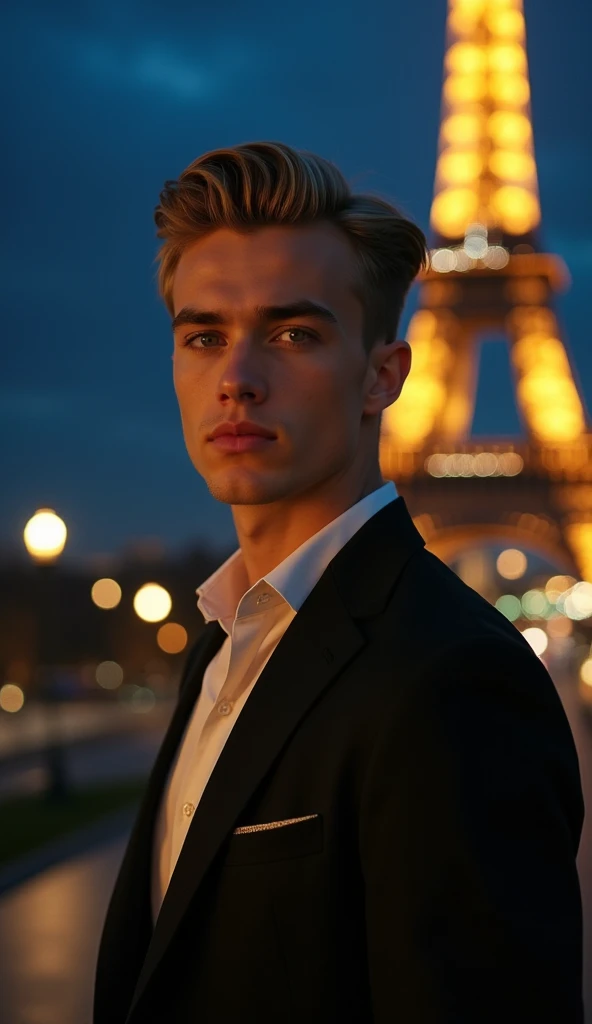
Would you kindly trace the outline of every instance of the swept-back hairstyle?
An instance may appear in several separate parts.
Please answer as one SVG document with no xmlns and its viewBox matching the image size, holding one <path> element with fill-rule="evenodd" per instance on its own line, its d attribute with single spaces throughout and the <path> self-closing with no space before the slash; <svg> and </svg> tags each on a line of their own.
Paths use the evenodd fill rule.
<svg viewBox="0 0 592 1024">
<path fill-rule="evenodd" d="M 340 228 L 353 246 L 357 257 L 359 275 L 355 288 L 364 312 L 364 346 L 368 351 L 377 339 L 394 340 L 407 291 L 421 268 L 427 265 L 426 239 L 420 228 L 386 200 L 369 194 L 354 194 L 336 165 L 320 156 L 276 142 L 255 142 L 209 152 L 196 159 L 183 171 L 178 180 L 167 180 L 154 214 L 158 237 L 164 241 L 156 257 L 160 262 L 157 278 L 159 292 L 170 314 L 174 315 L 172 296 L 174 275 L 181 255 L 187 246 L 217 229 L 224 227 L 239 231 L 251 231 L 266 225 L 304 225 L 325 220 Z"/>
</svg>

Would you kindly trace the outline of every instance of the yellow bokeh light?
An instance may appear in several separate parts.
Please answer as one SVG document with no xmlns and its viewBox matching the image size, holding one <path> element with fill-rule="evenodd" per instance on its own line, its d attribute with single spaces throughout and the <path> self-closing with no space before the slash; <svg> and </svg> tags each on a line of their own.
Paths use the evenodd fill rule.
<svg viewBox="0 0 592 1024">
<path fill-rule="evenodd" d="M 145 621 L 150 622 L 160 621 L 168 616 L 172 607 L 172 601 L 170 595 L 166 589 L 156 583 L 148 583 L 141 587 L 134 596 L 133 607 L 139 617 Z"/>
<path fill-rule="evenodd" d="M 178 653 L 186 648 L 188 637 L 187 632 L 183 626 L 177 623 L 169 622 L 159 628 L 157 635 L 157 642 L 160 648 L 167 653 L 172 654 Z"/>
<path fill-rule="evenodd" d="M 91 596 L 94 604 L 103 609 L 111 609 L 115 607 L 120 603 L 122 594 L 121 588 L 115 580 L 108 578 L 102 578 L 94 583 L 91 590 Z"/>
<path fill-rule="evenodd" d="M 510 234 L 518 235 L 523 234 L 535 227 L 540 222 L 540 209 L 537 197 L 531 192 L 524 188 L 513 185 L 504 185 L 495 191 L 491 200 L 491 207 L 502 228 Z"/>
<path fill-rule="evenodd" d="M 569 365 L 564 347 L 559 338 L 550 336 L 543 331 L 535 331 L 522 335 L 512 348 L 512 360 L 516 368 L 523 370 L 549 371 L 555 375 L 569 373 Z"/>
<path fill-rule="evenodd" d="M 457 146 L 468 146 L 477 144 L 484 134 L 485 120 L 481 114 L 472 112 L 453 114 L 445 119 L 442 124 L 442 137 L 447 143 Z"/>
<path fill-rule="evenodd" d="M 489 159 L 489 168 L 499 179 L 523 182 L 533 180 L 536 173 L 536 166 L 535 161 L 531 154 L 525 152 L 499 149 L 493 152 Z"/>
<path fill-rule="evenodd" d="M 526 53 L 523 47 L 518 43 L 495 43 L 487 48 L 487 61 L 490 71 L 501 74 L 508 74 L 525 73 L 527 69 Z"/>
<path fill-rule="evenodd" d="M 23 690 L 18 685 L 11 683 L 5 683 L 0 689 L 0 708 L 5 711 L 11 713 L 15 713 L 22 709 L 25 701 L 25 696 Z"/>
<path fill-rule="evenodd" d="M 431 310 L 423 309 L 418 311 L 412 316 L 408 330 L 408 340 L 411 342 L 425 338 L 430 338 L 435 334 L 438 324 L 435 314 Z"/>
<path fill-rule="evenodd" d="M 524 553 L 518 549 L 510 548 L 501 552 L 496 561 L 496 567 L 499 574 L 506 579 L 517 579 L 523 576 L 527 568 L 527 559 Z"/>
<path fill-rule="evenodd" d="M 531 140 L 532 130 L 530 120 L 525 114 L 514 111 L 497 110 L 490 115 L 487 121 L 487 132 L 498 148 L 512 148 L 525 146 Z"/>
<path fill-rule="evenodd" d="M 438 177 L 448 185 L 466 185 L 474 182 L 478 179 L 483 167 L 483 159 L 478 152 L 471 150 L 460 151 L 450 150 L 445 150 L 439 157 L 437 168 Z"/>
<path fill-rule="evenodd" d="M 473 103 L 481 101 L 486 97 L 488 90 L 487 78 L 483 75 L 451 74 L 446 78 L 443 88 L 443 95 L 446 102 L 454 106 L 465 103 Z"/>
<path fill-rule="evenodd" d="M 564 443 L 576 440 L 581 434 L 584 428 L 583 416 L 577 410 L 566 407 L 559 407 L 547 410 L 543 408 L 535 407 L 529 414 L 533 431 L 543 441 L 550 443 L 556 442 Z"/>
<path fill-rule="evenodd" d="M 580 521 L 582 522 L 572 522 L 566 525 L 565 531 L 568 542 L 576 554 L 578 564 L 581 568 L 582 578 L 588 581 L 592 581 L 592 522 Z"/>
<path fill-rule="evenodd" d="M 431 222 L 434 228 L 445 237 L 463 237 L 467 225 L 476 219 L 479 207 L 478 195 L 472 190 L 467 188 L 454 188 L 442 190 L 434 199 L 431 211 Z"/>
<path fill-rule="evenodd" d="M 493 8 L 487 11 L 485 18 L 485 22 L 489 30 L 492 34 L 505 39 L 511 39 L 515 41 L 522 41 L 525 36 L 525 23 L 523 14 L 519 10 Z"/>
<path fill-rule="evenodd" d="M 456 42 L 447 51 L 445 59 L 445 65 L 447 70 L 452 73 L 467 75 L 472 75 L 485 72 L 487 65 L 487 54 L 483 47 L 473 43 L 463 42 Z"/>
<path fill-rule="evenodd" d="M 587 658 L 580 667 L 580 677 L 583 683 L 591 687 L 592 687 L 592 658 Z"/>
<path fill-rule="evenodd" d="M 572 382 L 564 377 L 554 375 L 544 371 L 533 370 L 517 382 L 517 391 L 519 398 L 526 404 L 532 404 L 538 407 L 547 406 L 544 412 L 551 411 L 551 406 L 563 405 L 567 408 L 569 407 L 573 386 Z"/>
<path fill-rule="evenodd" d="M 60 555 L 65 546 L 67 535 L 66 523 L 51 509 L 43 508 L 36 511 L 34 515 L 27 523 L 24 530 L 24 540 L 27 550 L 36 560 L 41 562 L 50 561 Z"/>
<path fill-rule="evenodd" d="M 488 84 L 488 93 L 497 104 L 515 107 L 522 107 L 526 105 L 530 97 L 530 86 L 527 78 L 522 75 L 509 75 L 495 74 L 490 76 Z"/>
</svg>

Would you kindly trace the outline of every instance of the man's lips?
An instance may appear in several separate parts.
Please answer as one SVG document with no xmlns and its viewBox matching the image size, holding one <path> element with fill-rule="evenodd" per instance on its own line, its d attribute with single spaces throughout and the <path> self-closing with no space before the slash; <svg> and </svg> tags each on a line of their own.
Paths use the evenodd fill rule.
<svg viewBox="0 0 592 1024">
<path fill-rule="evenodd" d="M 274 438 L 268 438 L 255 434 L 220 434 L 209 442 L 219 450 L 230 452 L 240 452 L 263 449 L 273 443 Z"/>
</svg>

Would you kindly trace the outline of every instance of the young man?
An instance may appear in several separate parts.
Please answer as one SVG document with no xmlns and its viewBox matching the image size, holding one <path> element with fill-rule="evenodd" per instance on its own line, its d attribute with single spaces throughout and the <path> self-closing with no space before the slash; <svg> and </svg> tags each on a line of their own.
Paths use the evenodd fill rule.
<svg viewBox="0 0 592 1024">
<path fill-rule="evenodd" d="M 544 666 L 514 626 L 428 551 L 393 483 L 382 481 L 378 457 L 381 412 L 397 399 L 410 368 L 410 345 L 395 336 L 405 294 L 426 257 L 423 233 L 383 199 L 352 194 L 340 172 L 324 159 L 276 143 L 256 143 L 205 154 L 162 191 L 155 217 L 162 243 L 159 285 L 174 324 L 174 380 L 188 453 L 216 499 L 231 505 L 240 547 L 197 591 L 205 628 L 187 658 L 176 710 L 151 775 L 111 900 L 99 953 L 94 1024 L 284 1024 L 501 1024 L 582 1024 L 582 921 L 576 859 L 584 811 L 576 750 L 558 695 Z"/>
</svg>

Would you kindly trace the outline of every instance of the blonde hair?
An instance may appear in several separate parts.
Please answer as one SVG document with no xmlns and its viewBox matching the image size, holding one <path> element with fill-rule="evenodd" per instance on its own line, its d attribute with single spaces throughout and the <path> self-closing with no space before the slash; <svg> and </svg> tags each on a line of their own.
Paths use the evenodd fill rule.
<svg viewBox="0 0 592 1024">
<path fill-rule="evenodd" d="M 165 240 L 155 258 L 160 262 L 157 278 L 159 292 L 172 318 L 174 314 L 172 296 L 174 275 L 182 253 L 187 246 L 219 228 L 249 231 L 268 225 L 303 225 L 327 220 L 341 229 L 352 244 L 357 256 L 359 279 L 356 292 L 364 311 L 364 345 L 368 350 L 379 337 L 389 341 L 394 340 L 408 289 L 421 268 L 427 265 L 426 239 L 421 229 L 386 200 L 369 194 L 354 194 L 337 166 L 320 156 L 276 142 L 255 142 L 209 152 L 196 159 L 183 171 L 178 180 L 167 180 L 154 214 L 158 238 Z"/>
</svg>

